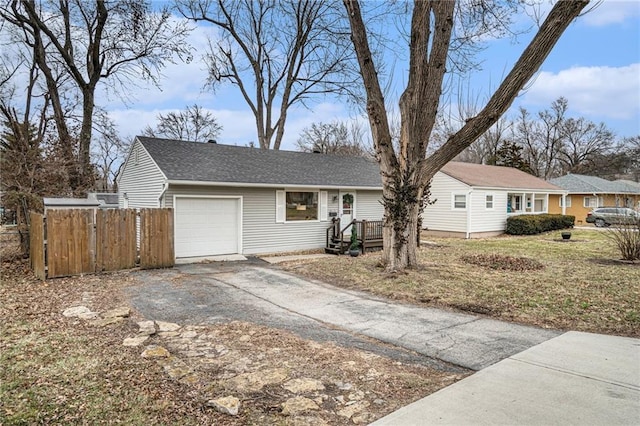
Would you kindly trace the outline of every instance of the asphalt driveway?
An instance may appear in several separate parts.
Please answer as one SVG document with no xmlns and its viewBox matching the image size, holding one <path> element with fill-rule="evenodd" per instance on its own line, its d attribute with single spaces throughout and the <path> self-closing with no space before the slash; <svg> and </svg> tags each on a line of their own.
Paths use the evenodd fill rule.
<svg viewBox="0 0 640 426">
<path fill-rule="evenodd" d="M 145 318 L 187 324 L 217 323 L 237 320 L 251 322 L 290 331 L 302 337 L 319 341 L 331 341 L 343 346 L 355 347 L 404 361 L 416 362 L 440 369 L 455 371 L 464 368 L 479 370 L 559 335 L 560 332 L 498 321 L 479 316 L 394 302 L 364 293 L 342 289 L 329 284 L 300 278 L 257 260 L 249 261 L 183 265 L 167 270 L 140 271 L 135 275 L 141 284 L 130 289 L 130 297 L 133 305 Z"/>
</svg>

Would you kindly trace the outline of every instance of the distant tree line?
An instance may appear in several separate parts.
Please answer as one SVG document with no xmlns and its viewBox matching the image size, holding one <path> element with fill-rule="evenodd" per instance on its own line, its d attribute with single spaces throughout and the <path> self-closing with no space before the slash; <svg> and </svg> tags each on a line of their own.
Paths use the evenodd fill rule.
<svg viewBox="0 0 640 426">
<path fill-rule="evenodd" d="M 515 117 L 503 117 L 474 143 L 456 157 L 458 161 L 515 167 L 544 179 L 549 179 L 570 173 L 591 175 L 609 179 L 622 177 L 640 181 L 640 136 L 617 138 L 614 132 L 603 123 L 595 123 L 583 117 L 568 117 L 568 100 L 562 97 L 552 103 L 550 107 L 534 114 L 521 107 Z"/>
</svg>

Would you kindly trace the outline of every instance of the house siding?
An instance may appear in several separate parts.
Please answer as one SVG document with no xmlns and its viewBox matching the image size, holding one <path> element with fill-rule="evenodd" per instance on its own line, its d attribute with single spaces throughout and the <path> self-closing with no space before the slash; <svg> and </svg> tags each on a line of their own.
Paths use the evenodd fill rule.
<svg viewBox="0 0 640 426">
<path fill-rule="evenodd" d="M 127 159 L 118 182 L 119 194 L 119 206 L 124 208 L 124 194 L 127 194 L 129 208 L 153 208 L 160 207 L 159 198 L 162 193 L 165 178 L 163 174 L 141 144 L 136 140 Z M 136 157 L 139 160 L 135 162 Z"/>
<path fill-rule="evenodd" d="M 470 232 L 475 233 L 499 231 L 504 231 L 506 227 L 507 211 L 507 191 L 490 191 L 475 189 L 471 194 L 471 201 L 469 204 L 471 208 L 470 217 Z M 490 210 L 486 209 L 486 195 L 493 195 L 493 209 Z"/>
<path fill-rule="evenodd" d="M 165 195 L 165 206 L 173 207 L 174 195 L 183 196 L 241 196 L 243 201 L 242 222 L 242 238 L 243 254 L 258 254 L 321 248 L 325 246 L 326 230 L 331 221 L 307 221 L 276 223 L 276 190 L 286 188 L 247 188 L 171 185 Z M 337 204 L 332 202 L 332 195 L 337 195 L 337 191 L 328 191 L 329 205 L 329 212 L 332 208 L 337 209 Z"/>
<path fill-rule="evenodd" d="M 376 190 L 368 191 L 362 190 L 358 190 L 356 193 L 356 218 L 359 220 L 382 220 L 384 213 L 384 208 L 381 202 L 382 198 L 382 190 Z"/>
<path fill-rule="evenodd" d="M 461 232 L 465 232 L 467 227 L 467 210 L 457 210 L 452 209 L 452 193 L 467 193 L 471 187 L 442 173 L 437 173 L 432 180 L 431 189 L 431 200 L 436 200 L 434 204 L 426 206 L 423 213 L 423 228 L 431 230 Z M 467 209 L 469 208 L 469 201 L 467 198 Z"/>
<path fill-rule="evenodd" d="M 621 194 L 617 195 L 611 194 L 604 194 L 572 193 L 567 196 L 571 196 L 571 207 L 567 207 L 565 214 L 575 216 L 575 223 L 579 225 L 587 224 L 586 221 L 587 214 L 593 209 L 589 207 L 584 207 L 584 197 L 602 197 L 603 201 L 603 206 L 622 206 L 626 199 L 631 199 L 631 203 L 636 206 L 640 207 L 640 196 L 633 194 Z M 560 196 L 554 195 L 550 195 L 549 200 L 549 213 L 560 214 L 562 213 L 562 209 L 559 204 L 559 200 Z"/>
</svg>

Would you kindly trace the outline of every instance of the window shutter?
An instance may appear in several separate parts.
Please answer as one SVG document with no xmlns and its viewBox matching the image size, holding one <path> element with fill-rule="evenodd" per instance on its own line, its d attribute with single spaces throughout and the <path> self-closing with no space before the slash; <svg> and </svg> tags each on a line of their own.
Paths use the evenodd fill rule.
<svg viewBox="0 0 640 426">
<path fill-rule="evenodd" d="M 326 191 L 320 191 L 319 208 L 319 220 L 322 221 L 327 221 L 328 219 L 328 192 Z"/>
<path fill-rule="evenodd" d="M 285 191 L 281 190 L 276 190 L 276 223 L 285 223 L 286 206 L 286 202 Z"/>
</svg>

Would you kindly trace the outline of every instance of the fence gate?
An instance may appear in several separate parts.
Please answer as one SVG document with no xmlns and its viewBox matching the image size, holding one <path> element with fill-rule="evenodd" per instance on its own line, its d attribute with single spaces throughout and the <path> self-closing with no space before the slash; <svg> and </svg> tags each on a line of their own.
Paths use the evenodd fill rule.
<svg viewBox="0 0 640 426">
<path fill-rule="evenodd" d="M 46 258 L 49 278 L 91 273 L 95 272 L 95 243 L 94 220 L 94 210 L 88 209 L 69 209 L 67 210 L 48 210 L 46 217 Z"/>
<path fill-rule="evenodd" d="M 173 216 L 172 209 L 141 209 L 140 214 L 140 267 L 148 269 L 157 268 L 170 267 L 174 265 L 175 258 L 174 251 L 174 239 Z"/>
<path fill-rule="evenodd" d="M 142 209 L 139 216 L 140 239 L 137 238 L 138 214 L 135 209 L 72 209 L 64 210 L 48 209 L 46 216 L 31 212 L 30 250 L 31 267 L 40 279 L 133 268 L 136 266 L 140 247 L 139 265 L 144 268 L 170 267 L 174 265 L 173 230 L 173 218 L 172 209 Z"/>
<path fill-rule="evenodd" d="M 105 210 L 98 210 L 96 216 L 96 272 L 111 271 L 132 268 L 136 266 L 137 249 L 136 232 L 136 212 L 132 209 L 107 209 Z"/>
</svg>

